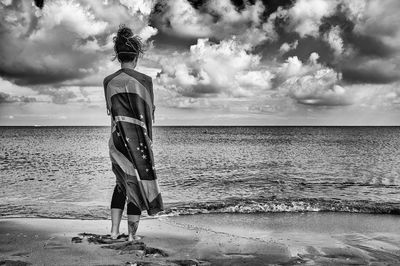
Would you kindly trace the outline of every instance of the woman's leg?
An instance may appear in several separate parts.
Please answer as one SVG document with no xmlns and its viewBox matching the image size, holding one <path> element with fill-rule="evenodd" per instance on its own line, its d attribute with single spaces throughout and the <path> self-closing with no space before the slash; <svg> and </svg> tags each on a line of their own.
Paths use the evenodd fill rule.
<svg viewBox="0 0 400 266">
<path fill-rule="evenodd" d="M 137 229 L 138 229 L 141 212 L 141 210 L 131 202 L 128 202 L 127 207 L 128 224 L 128 228 L 129 234 L 128 241 L 132 241 L 140 239 L 136 235 Z"/>
<path fill-rule="evenodd" d="M 118 237 L 119 233 L 119 228 L 126 199 L 126 198 L 125 194 L 121 191 L 119 187 L 116 185 L 114 189 L 114 190 L 111 202 L 111 218 L 112 222 L 111 233 L 111 238 L 115 239 Z"/>
</svg>

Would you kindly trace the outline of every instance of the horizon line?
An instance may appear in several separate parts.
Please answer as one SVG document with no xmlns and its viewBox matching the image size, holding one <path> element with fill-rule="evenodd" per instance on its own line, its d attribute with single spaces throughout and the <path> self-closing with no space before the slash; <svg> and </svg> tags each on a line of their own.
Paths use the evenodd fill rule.
<svg viewBox="0 0 400 266">
<path fill-rule="evenodd" d="M 279 124 L 275 125 L 153 125 L 153 127 L 400 127 L 400 125 L 322 125 L 292 124 L 284 125 Z M 31 127 L 35 128 L 46 127 L 111 127 L 108 125 L 0 125 L 0 127 Z"/>
</svg>

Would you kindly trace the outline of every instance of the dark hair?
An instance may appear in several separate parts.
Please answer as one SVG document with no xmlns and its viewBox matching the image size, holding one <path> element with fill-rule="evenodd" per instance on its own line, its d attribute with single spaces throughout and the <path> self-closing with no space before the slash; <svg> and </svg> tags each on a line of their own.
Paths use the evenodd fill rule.
<svg viewBox="0 0 400 266">
<path fill-rule="evenodd" d="M 122 24 L 119 27 L 117 34 L 113 39 L 114 43 L 114 49 L 115 55 L 113 60 L 117 59 L 121 62 L 131 62 L 144 53 L 143 44 L 139 36 L 134 36 L 131 29 Z"/>
</svg>

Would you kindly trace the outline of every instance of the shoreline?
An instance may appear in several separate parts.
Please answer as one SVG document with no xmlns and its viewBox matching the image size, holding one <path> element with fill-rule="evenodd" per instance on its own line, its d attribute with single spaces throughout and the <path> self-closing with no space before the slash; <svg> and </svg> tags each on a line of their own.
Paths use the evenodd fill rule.
<svg viewBox="0 0 400 266">
<path fill-rule="evenodd" d="M 109 234 L 111 220 L 86 220 L 43 218 L 0 218 L 0 263 L 14 265 L 19 261 L 21 265 L 130 265 L 126 263 L 141 265 L 264 265 L 273 264 L 277 265 L 316 264 L 343 265 L 377 263 L 400 264 L 400 217 L 395 215 L 358 214 L 351 213 L 266 213 L 261 214 L 206 214 L 152 218 L 146 218 L 140 221 L 138 235 L 145 237 L 135 247 L 126 245 L 127 242 L 109 243 L 89 243 L 87 238 L 81 237 L 78 233 L 89 233 L 99 235 Z M 127 233 L 126 219 L 121 224 L 121 233 Z M 78 243 L 71 241 L 75 237 L 80 237 L 82 242 Z M 169 255 L 164 257 L 163 252 Z"/>
</svg>

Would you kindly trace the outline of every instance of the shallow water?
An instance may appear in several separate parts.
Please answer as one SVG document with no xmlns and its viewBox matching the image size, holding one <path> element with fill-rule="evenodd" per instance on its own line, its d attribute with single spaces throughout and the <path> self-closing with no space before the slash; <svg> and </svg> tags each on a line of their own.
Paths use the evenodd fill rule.
<svg viewBox="0 0 400 266">
<path fill-rule="evenodd" d="M 400 213 L 400 127 L 155 127 L 154 140 L 155 163 L 164 201 L 167 207 L 166 214 L 222 212 L 337 211 L 383 213 Z M 115 180 L 108 155 L 107 143 L 109 135 L 109 127 L 0 127 L 0 216 L 34 216 L 76 218 L 108 218 L 108 209 Z"/>
<path fill-rule="evenodd" d="M 215 258 L 212 262 L 219 265 L 232 265 L 223 260 L 228 257 L 241 259 L 241 262 L 233 265 L 358 265 L 399 265 L 400 261 L 400 224 L 398 215 L 380 215 L 345 213 L 309 213 L 237 214 L 225 213 L 201 215 L 189 215 L 167 218 L 162 218 L 170 224 L 189 229 L 198 232 L 210 232 L 212 236 L 219 236 L 203 240 L 196 243 L 196 249 L 210 251 L 209 257 L 218 252 L 226 255 L 221 258 Z M 257 263 L 257 255 L 264 256 L 261 262 Z M 230 240 L 224 242 L 220 240 L 224 237 Z"/>
</svg>

